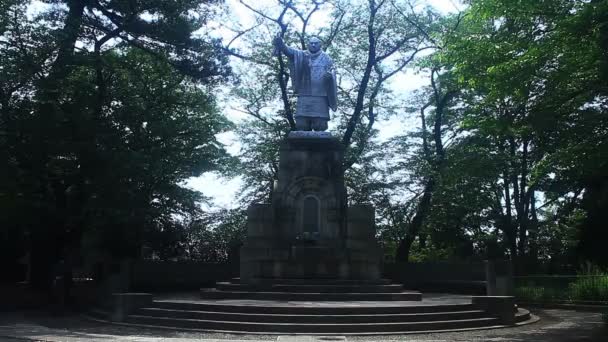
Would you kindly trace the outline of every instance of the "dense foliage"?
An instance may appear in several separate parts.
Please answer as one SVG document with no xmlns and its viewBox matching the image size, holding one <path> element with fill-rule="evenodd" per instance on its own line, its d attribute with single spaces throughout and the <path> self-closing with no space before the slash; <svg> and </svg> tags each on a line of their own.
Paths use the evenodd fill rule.
<svg viewBox="0 0 608 342">
<path fill-rule="evenodd" d="M 431 9 L 411 6 L 409 1 L 362 1 L 346 7 L 339 1 L 320 2 L 304 7 L 288 1 L 270 11 L 247 2 L 240 2 L 259 19 L 251 29 L 235 25 L 235 42 L 240 40 L 253 52 L 247 55 L 229 46 L 227 50 L 247 67 L 236 72 L 243 77 L 272 82 L 285 76 L 282 62 L 270 56 L 268 33 L 277 30 L 295 45 L 301 47 L 311 31 L 307 25 L 322 5 L 333 19 L 318 31 L 339 68 L 341 111 L 336 113 L 334 133 L 343 139 L 347 152 L 345 167 L 351 203 L 370 201 L 377 207 L 377 225 L 388 258 L 399 260 L 458 259 L 509 257 L 517 261 L 520 271 L 532 270 L 539 260 L 556 265 L 575 265 L 585 260 L 608 264 L 600 243 L 607 234 L 603 226 L 606 211 L 607 99 L 606 95 L 607 1 L 531 1 L 482 0 L 468 1 L 461 12 L 442 16 Z M 276 173 L 277 143 L 289 126 L 293 102 L 280 100 L 283 83 L 275 82 L 276 88 L 246 81 L 234 94 L 250 118 L 245 126 L 255 128 L 242 134 L 246 179 L 247 200 L 268 200 Z M 396 97 L 400 86 L 380 82 L 385 74 L 398 73 L 414 65 L 376 65 L 367 73 L 366 58 L 401 41 L 408 41 L 390 60 L 400 62 L 415 59 L 415 70 L 428 77 L 428 85 L 407 99 Z M 403 133 L 386 140 L 373 124 L 391 117 L 407 122 Z M 362 95 L 364 110 L 359 112 L 358 94 Z M 425 50 L 433 52 L 422 57 L 417 52 Z"/>
<path fill-rule="evenodd" d="M 422 229 L 412 231 L 415 221 L 411 221 L 406 234 L 418 235 L 415 241 L 425 247 L 428 239 L 436 247 L 452 249 L 451 254 L 459 257 L 508 255 L 519 261 L 522 269 L 538 264 L 538 259 L 560 263 L 578 263 L 587 258 L 604 265 L 608 262 L 599 243 L 607 234 L 601 227 L 605 217 L 606 199 L 606 157 L 608 153 L 606 59 L 608 26 L 607 1 L 518 1 L 483 0 L 471 2 L 465 12 L 442 18 L 436 31 L 429 34 L 437 51 L 418 65 L 431 73 L 432 80 L 427 102 L 415 108 L 430 107 L 425 121 L 434 123 L 427 126 L 422 122 L 422 136 L 404 136 L 401 145 L 423 140 L 414 154 L 426 156 L 430 147 L 435 149 L 434 155 L 427 170 L 418 175 L 424 189 L 415 217 L 426 207 Z M 430 202 L 424 202 L 425 194 L 430 194 Z"/>
<path fill-rule="evenodd" d="M 207 171 L 219 169 L 231 161 L 222 145 L 217 142 L 215 135 L 228 128 L 229 123 L 218 111 L 213 91 L 228 75 L 227 61 L 215 41 L 206 37 L 204 30 L 211 8 L 207 1 L 69 1 L 41 2 L 3 1 L 0 22 L 0 147 L 2 163 L 0 179 L 0 238 L 2 259 L 9 262 L 29 251 L 32 264 L 32 281 L 39 286 L 48 286 L 52 265 L 63 259 L 65 264 L 75 263 L 84 255 L 110 255 L 117 258 L 138 255 L 141 247 L 160 232 L 181 224 L 179 219 L 200 214 L 201 193 L 179 186 L 184 180 Z"/>
<path fill-rule="evenodd" d="M 31 1 L 3 0 L 0 5 L 0 260 L 15 260 L 30 252 L 35 283 L 48 284 L 52 264 L 86 254 L 101 258 L 146 255 L 163 259 L 180 258 L 223 262 L 234 258 L 245 233 L 245 208 L 250 202 L 269 202 L 277 172 L 279 144 L 293 125 L 294 98 L 290 92 L 286 60 L 272 54 L 271 37 L 278 33 L 291 46 L 305 48 L 306 38 L 318 34 L 339 70 L 339 111 L 334 115 L 331 130 L 343 142 L 346 153 L 344 167 L 350 203 L 370 202 L 376 206 L 378 234 L 388 258 L 400 261 L 497 258 L 507 257 L 517 261 L 518 271 L 533 271 L 540 261 L 555 265 L 575 265 L 585 260 L 608 266 L 603 244 L 608 238 L 608 161 L 608 0 L 466 0 L 461 12 L 444 15 L 406 0 L 314 1 L 280 1 L 270 7 L 245 0 L 234 2 L 255 19 L 246 27 L 231 11 L 214 11 L 222 4 L 207 0 Z M 244 179 L 238 209 L 202 213 L 202 194 L 181 186 L 187 178 L 218 170 Z M 246 118 L 234 125 L 219 113 L 216 92 L 231 73 L 236 76 L 226 100 Z M 215 135 L 233 128 L 240 144 L 239 164 L 228 155 Z M 409 69 L 427 78 L 427 85 L 406 97 L 402 75 Z M 388 119 L 402 124 L 403 129 L 387 139 L 378 123 Z M 211 20 L 233 35 L 223 42 L 211 38 Z M 319 24 L 318 17 L 330 18 Z"/>
</svg>

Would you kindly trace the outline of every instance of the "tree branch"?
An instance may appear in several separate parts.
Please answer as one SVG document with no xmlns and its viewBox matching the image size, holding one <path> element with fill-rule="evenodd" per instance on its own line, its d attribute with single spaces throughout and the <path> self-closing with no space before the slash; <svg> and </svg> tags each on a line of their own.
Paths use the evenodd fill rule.
<svg viewBox="0 0 608 342">
<path fill-rule="evenodd" d="M 231 39 L 225 47 L 225 49 L 230 49 L 230 47 L 232 44 L 232 43 L 245 34 L 255 29 L 260 26 L 261 26 L 261 23 L 239 32 L 238 32 L 236 36 Z"/>
<path fill-rule="evenodd" d="M 376 62 L 376 39 L 374 29 L 375 18 L 378 8 L 373 0 L 370 0 L 370 16 L 367 27 L 368 41 L 368 54 L 366 66 L 364 72 L 359 88 L 357 99 L 353 113 L 348 123 L 346 131 L 342 140 L 342 144 L 347 148 L 350 146 L 352 137 L 359 122 L 361 113 L 363 109 L 364 100 L 371 74 L 371 72 Z"/>
</svg>

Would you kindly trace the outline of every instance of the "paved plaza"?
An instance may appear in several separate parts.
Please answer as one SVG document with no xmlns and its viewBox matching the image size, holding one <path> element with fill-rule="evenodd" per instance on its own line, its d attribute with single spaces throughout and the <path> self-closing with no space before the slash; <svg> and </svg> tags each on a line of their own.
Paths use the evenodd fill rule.
<svg viewBox="0 0 608 342">
<path fill-rule="evenodd" d="M 540 322 L 516 328 L 510 328 L 447 333 L 377 336 L 333 336 L 329 337 L 258 335 L 232 335 L 213 333 L 191 332 L 113 325 L 89 320 L 80 315 L 72 314 L 59 315 L 42 312 L 0 313 L 0 341 L 67 341 L 71 342 L 90 341 L 152 341 L 156 342 L 215 341 L 269 341 L 292 342 L 301 341 L 305 342 L 330 341 L 426 341 L 430 342 L 471 341 L 482 341 L 503 342 L 510 341 L 533 342 L 540 341 L 561 342 L 572 341 L 603 342 L 608 341 L 608 328 L 602 321 L 601 314 L 580 311 L 549 309 L 534 309 L 533 312 L 541 318 Z"/>
</svg>

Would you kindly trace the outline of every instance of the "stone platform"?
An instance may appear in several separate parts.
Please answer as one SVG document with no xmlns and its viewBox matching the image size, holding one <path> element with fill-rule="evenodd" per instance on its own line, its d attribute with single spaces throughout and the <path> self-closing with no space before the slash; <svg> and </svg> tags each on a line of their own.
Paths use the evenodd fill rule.
<svg viewBox="0 0 608 342">
<path fill-rule="evenodd" d="M 196 293 L 180 293 L 159 296 L 145 305 L 133 310 L 121 320 L 122 324 L 182 330 L 204 331 L 228 333 L 263 334 L 349 335 L 408 334 L 412 333 L 458 331 L 506 327 L 531 323 L 538 320 L 529 311 L 512 305 L 511 311 L 514 321 L 506 324 L 503 317 L 486 306 L 475 304 L 474 297 L 451 295 L 430 294 L 418 301 L 333 301 L 329 300 L 307 301 L 232 299 L 200 299 Z M 98 311 L 94 314 L 101 320 L 111 316 L 106 312 Z"/>
<path fill-rule="evenodd" d="M 217 284 L 215 289 L 201 289 L 201 299 L 249 299 L 295 301 L 419 301 L 422 297 L 421 293 L 416 291 L 405 291 L 401 284 L 391 284 L 388 279 L 367 280 L 327 279 L 265 278 L 248 279 L 247 283 L 241 283 L 240 278 L 235 278 L 228 282 L 221 282 Z"/>
<path fill-rule="evenodd" d="M 203 289 L 195 296 L 187 298 L 177 295 L 153 299 L 150 294 L 124 293 L 114 295 L 115 307 L 105 316 L 121 323 L 184 330 L 194 330 L 233 333 L 331 335 L 399 334 L 504 327 L 534 321 L 528 310 L 516 308 L 513 297 L 423 296 L 420 292 L 408 290 L 381 277 L 380 269 L 382 252 L 376 240 L 375 208 L 365 204 L 349 205 L 344 180 L 343 160 L 344 150 L 341 142 L 330 135 L 291 133 L 281 145 L 277 180 L 273 188 L 271 203 L 252 204 L 247 211 L 247 236 L 240 251 L 240 277 L 227 282 L 218 283 L 216 289 Z"/>
</svg>

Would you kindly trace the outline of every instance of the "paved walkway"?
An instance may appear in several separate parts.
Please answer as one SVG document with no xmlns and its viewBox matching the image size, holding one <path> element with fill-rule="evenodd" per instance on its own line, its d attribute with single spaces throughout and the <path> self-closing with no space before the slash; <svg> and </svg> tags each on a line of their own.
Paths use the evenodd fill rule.
<svg viewBox="0 0 608 342">
<path fill-rule="evenodd" d="M 564 310 L 532 309 L 533 313 L 541 317 L 541 322 L 516 328 L 511 328 L 462 332 L 392 336 L 355 336 L 323 338 L 302 336 L 295 339 L 291 336 L 231 335 L 213 333 L 187 332 L 113 325 L 89 321 L 77 315 L 54 315 L 38 312 L 12 313 L 0 313 L 0 341 L 16 341 L 23 340 L 69 342 L 92 341 L 134 341 L 171 342 L 204 341 L 210 342 L 243 341 L 249 342 L 258 341 L 302 342 L 331 341 L 374 341 L 385 342 L 392 341 L 458 342 L 473 341 L 504 342 L 508 341 L 527 342 L 535 342 L 539 341 L 558 342 L 582 341 L 587 342 L 608 342 L 608 327 L 602 322 L 601 314 L 597 313 Z"/>
</svg>

